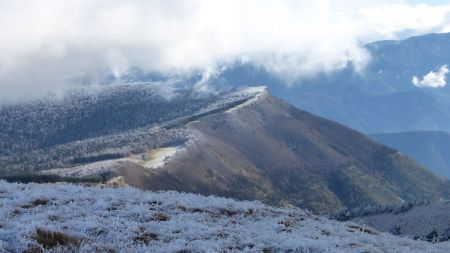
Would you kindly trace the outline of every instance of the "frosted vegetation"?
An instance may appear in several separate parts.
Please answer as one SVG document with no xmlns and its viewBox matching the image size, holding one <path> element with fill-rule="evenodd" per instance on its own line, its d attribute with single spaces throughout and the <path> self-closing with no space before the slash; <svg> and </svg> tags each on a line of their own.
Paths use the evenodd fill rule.
<svg viewBox="0 0 450 253">
<path fill-rule="evenodd" d="M 256 91 L 251 90 L 206 96 L 201 96 L 188 89 L 179 89 L 172 92 L 171 97 L 161 93 L 156 86 L 145 84 L 135 84 L 131 85 L 120 85 L 94 90 L 78 90 L 68 94 L 64 98 L 40 100 L 23 104 L 0 105 L 0 166 L 1 174 L 22 173 L 27 173 L 39 170 L 74 166 L 93 162 L 120 158 L 135 154 L 142 153 L 150 149 L 185 143 L 191 133 L 182 128 L 187 123 L 195 120 L 208 114 L 226 110 L 242 103 L 254 97 Z"/>
<path fill-rule="evenodd" d="M 366 224 L 380 231 L 385 231 L 399 236 L 410 237 L 431 242 L 435 242 L 450 241 L 450 201 L 441 200 L 434 202 L 406 203 L 398 207 L 392 206 L 386 206 L 378 205 L 341 211 L 331 216 L 334 219 L 345 221 L 349 220 L 361 224 Z"/>
<path fill-rule="evenodd" d="M 25 250 L 32 252 L 39 252 L 43 251 L 58 252 L 74 250 L 84 252 L 215 252 L 219 251 L 250 252 L 387 252 L 420 252 L 447 253 L 450 246 L 448 242 L 435 244 L 398 237 L 385 233 L 380 233 L 370 228 L 352 223 L 343 223 L 326 219 L 297 208 L 290 209 L 276 208 L 256 202 L 237 201 L 229 199 L 173 192 L 144 192 L 131 188 L 106 188 L 94 187 L 90 188 L 66 184 L 50 185 L 8 183 L 0 180 L 0 251 L 21 252 Z"/>
<path fill-rule="evenodd" d="M 420 206 L 424 206 L 422 205 L 428 206 L 430 202 L 424 201 L 419 202 L 415 203 L 408 202 L 403 204 L 399 206 L 393 205 L 370 205 L 363 207 L 359 207 L 350 209 L 346 209 L 342 210 L 330 215 L 330 218 L 340 221 L 346 221 L 351 220 L 356 218 L 360 218 L 388 213 L 397 214 L 403 213 L 408 211 L 415 207 Z"/>
</svg>

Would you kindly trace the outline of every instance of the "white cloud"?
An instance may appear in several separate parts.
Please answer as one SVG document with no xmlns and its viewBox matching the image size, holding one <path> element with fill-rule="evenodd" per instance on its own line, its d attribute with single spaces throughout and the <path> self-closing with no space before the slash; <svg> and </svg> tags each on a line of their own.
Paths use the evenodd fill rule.
<svg viewBox="0 0 450 253">
<path fill-rule="evenodd" d="M 425 87 L 438 88 L 446 86 L 447 82 L 446 81 L 446 76 L 449 71 L 449 70 L 446 64 L 440 67 L 440 69 L 436 72 L 430 71 L 428 74 L 424 75 L 422 79 L 420 79 L 416 76 L 413 76 L 412 80 L 412 84 L 418 87 Z"/>
<path fill-rule="evenodd" d="M 374 36 L 381 36 L 387 38 L 397 39 L 399 33 L 408 32 L 412 35 L 419 33 L 432 32 L 444 32 L 450 23 L 450 5 L 443 5 L 431 6 L 426 4 L 412 5 L 394 3 L 394 4 L 384 6 L 380 8 L 364 8 L 360 10 L 365 18 L 365 23 L 368 30 L 373 32 Z"/>
<path fill-rule="evenodd" d="M 147 71 L 184 75 L 193 71 L 212 73 L 231 63 L 245 59 L 265 68 L 283 78 L 288 82 L 300 78 L 310 77 L 320 72 L 334 72 L 352 61 L 358 69 L 363 69 L 370 57 L 361 44 L 379 39 L 396 38 L 402 33 L 414 34 L 441 30 L 448 26 L 449 6 L 409 5 L 403 1 L 335 0 L 308 1 L 304 0 L 225 0 L 162 0 L 146 1 L 132 0 L 128 1 L 110 0 L 46 0 L 42 1 L 22 0 L 9 1 L 0 0 L 0 100 L 41 95 L 64 87 L 67 76 L 85 73 L 93 80 L 98 79 L 98 75 L 107 71 L 117 76 L 123 75 L 132 65 Z"/>
</svg>

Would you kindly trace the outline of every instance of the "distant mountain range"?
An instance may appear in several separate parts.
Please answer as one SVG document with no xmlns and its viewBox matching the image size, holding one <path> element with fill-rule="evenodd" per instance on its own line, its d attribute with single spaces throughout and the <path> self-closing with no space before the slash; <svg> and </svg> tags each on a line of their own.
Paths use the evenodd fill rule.
<svg viewBox="0 0 450 253">
<path fill-rule="evenodd" d="M 413 158 L 430 169 L 437 174 L 450 180 L 450 135 L 448 132 L 436 131 L 419 131 L 417 132 L 390 133 L 370 135 L 373 139 L 388 146 L 398 149 L 403 153 Z"/>
<path fill-rule="evenodd" d="M 272 94 L 284 99 L 298 107 L 329 119 L 334 120 L 357 130 L 367 133 L 399 132 L 429 130 L 450 130 L 450 87 L 443 82 L 443 87 L 417 87 L 426 85 L 413 85 L 414 76 L 421 82 L 423 77 L 432 71 L 437 75 L 446 65 L 450 65 L 450 34 L 430 34 L 399 41 L 382 41 L 369 44 L 364 46 L 372 56 L 368 66 L 359 74 L 355 72 L 351 63 L 345 68 L 334 73 L 320 75 L 313 78 L 305 78 L 288 85 L 263 69 L 252 65 L 236 65 L 228 69 L 217 78 L 216 82 L 222 84 L 231 84 L 236 86 L 254 84 L 267 84 Z M 442 71 L 442 75 L 446 75 L 446 71 Z"/>
<path fill-rule="evenodd" d="M 436 176 L 403 154 L 373 141 L 362 134 L 337 123 L 315 116 L 271 95 L 262 87 L 253 88 L 201 98 L 190 90 L 179 90 L 166 99 L 154 86 L 142 84 L 109 87 L 95 92 L 82 92 L 74 93 L 64 99 L 39 101 L 23 104 L 3 106 L 0 111 L 0 122 L 2 130 L 0 137 L 0 164 L 4 175 L 19 177 L 24 174 L 38 173 L 57 176 L 67 178 L 98 178 L 111 184 L 127 184 L 150 190 L 173 190 L 232 197 L 240 199 L 257 199 L 275 205 L 304 207 L 319 213 L 328 213 L 341 208 L 372 204 L 399 204 L 405 201 L 446 198 L 450 197 L 450 183 Z"/>
</svg>

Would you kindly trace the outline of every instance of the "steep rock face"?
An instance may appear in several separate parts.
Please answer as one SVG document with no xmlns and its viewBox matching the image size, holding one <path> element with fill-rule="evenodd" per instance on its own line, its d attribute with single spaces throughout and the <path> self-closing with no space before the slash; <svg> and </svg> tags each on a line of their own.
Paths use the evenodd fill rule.
<svg viewBox="0 0 450 253">
<path fill-rule="evenodd" d="M 244 199 L 259 199 L 272 204 L 301 206 L 320 213 L 325 213 L 344 207 L 350 207 L 378 203 L 400 203 L 405 200 L 432 199 L 448 196 L 448 184 L 415 162 L 396 151 L 374 142 L 362 134 L 336 123 L 321 118 L 296 108 L 262 91 L 255 99 L 228 111 L 209 115 L 197 121 L 189 123 L 185 126 L 195 133 L 183 154 L 167 162 L 163 168 L 156 170 L 147 170 L 128 163 L 122 164 L 120 170 L 130 184 L 146 189 L 157 190 L 175 190 L 219 195 Z"/>
</svg>

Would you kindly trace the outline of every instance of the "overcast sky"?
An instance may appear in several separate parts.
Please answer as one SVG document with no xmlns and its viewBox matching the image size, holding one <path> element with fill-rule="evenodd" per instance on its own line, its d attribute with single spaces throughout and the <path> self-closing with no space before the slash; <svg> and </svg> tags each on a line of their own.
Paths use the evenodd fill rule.
<svg viewBox="0 0 450 253">
<path fill-rule="evenodd" d="M 450 32 L 450 5 L 442 1 L 411 1 L 323 0 L 246 0 L 160 0 L 147 1 L 85 0 L 44 0 L 40 1 L 0 0 L 0 101 L 33 97 L 60 90 L 71 77 L 85 73 L 92 76 L 109 72 L 120 78 L 132 66 L 148 71 L 155 71 L 170 75 L 184 75 L 194 72 L 211 72 L 237 62 L 249 62 L 264 67 L 276 75 L 289 80 L 337 70 L 352 60 L 361 71 L 371 57 L 361 46 L 366 43 L 383 39 L 401 39 L 406 36 L 435 32 Z"/>
</svg>

